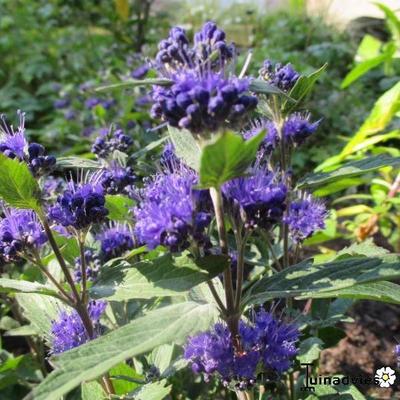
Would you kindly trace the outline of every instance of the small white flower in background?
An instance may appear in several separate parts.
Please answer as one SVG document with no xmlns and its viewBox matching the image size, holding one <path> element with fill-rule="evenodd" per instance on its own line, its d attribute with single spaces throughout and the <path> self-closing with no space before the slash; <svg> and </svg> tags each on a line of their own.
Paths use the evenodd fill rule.
<svg viewBox="0 0 400 400">
<path fill-rule="evenodd" d="M 389 367 L 382 367 L 376 371 L 375 377 L 378 381 L 379 386 L 381 387 L 385 387 L 387 388 L 394 384 L 394 383 L 396 379 L 395 371 Z"/>
</svg>

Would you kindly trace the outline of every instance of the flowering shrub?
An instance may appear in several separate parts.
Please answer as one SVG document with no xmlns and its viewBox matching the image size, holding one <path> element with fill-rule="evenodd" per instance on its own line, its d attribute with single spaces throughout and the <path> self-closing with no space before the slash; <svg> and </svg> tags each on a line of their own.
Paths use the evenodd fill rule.
<svg viewBox="0 0 400 400">
<path fill-rule="evenodd" d="M 220 392 L 242 400 L 265 396 L 296 399 L 301 385 L 300 363 L 316 361 L 324 345 L 323 329 L 330 325 L 335 305 L 328 298 L 375 296 L 367 289 L 378 281 L 399 277 L 399 258 L 372 246 L 368 251 L 356 246 L 341 252 L 339 257 L 321 261 L 306 258 L 305 248 L 313 235 L 324 230 L 329 213 L 324 201 L 311 194 L 320 185 L 335 182 L 339 176 L 353 176 L 399 161 L 391 160 L 371 165 L 367 158 L 362 164 L 299 178 L 292 166 L 292 154 L 307 145 L 308 137 L 317 134 L 318 124 L 304 109 L 304 100 L 325 68 L 305 77 L 289 65 L 273 65 L 266 59 L 257 77 L 246 75 L 250 58 L 237 76 L 236 49 L 226 41 L 225 33 L 213 23 L 206 22 L 191 44 L 183 28 L 173 28 L 149 66 L 157 72 L 158 78 L 138 80 L 148 71 L 136 71 L 133 79 L 122 83 L 123 87 L 142 85 L 151 94 L 152 114 L 165 129 L 166 146 L 144 175 L 143 161 L 131 156 L 134 142 L 127 131 L 112 127 L 92 140 L 93 161 L 75 157 L 66 183 L 51 175 L 66 166 L 47 155 L 43 147 L 27 140 L 22 119 L 16 132 L 4 119 L 0 139 L 0 194 L 3 209 L 0 224 L 0 259 L 3 268 L 12 268 L 12 263 L 24 262 L 38 272 L 35 280 L 0 279 L 1 290 L 14 292 L 26 318 L 31 321 L 37 335 L 42 338 L 53 370 L 32 392 L 35 399 L 59 398 L 82 383 L 82 390 L 98 392 L 110 398 L 128 396 L 146 399 L 146 391 L 159 400 L 175 390 L 173 374 L 189 373 L 186 364 L 208 384 L 216 384 Z M 84 105 L 89 108 L 98 106 L 100 99 L 89 98 Z M 179 346 L 178 360 L 173 359 L 175 345 Z M 301 309 L 303 299 L 308 299 L 305 309 Z M 59 109 L 68 104 L 57 102 Z M 39 307 L 43 301 L 50 307 Z"/>
</svg>

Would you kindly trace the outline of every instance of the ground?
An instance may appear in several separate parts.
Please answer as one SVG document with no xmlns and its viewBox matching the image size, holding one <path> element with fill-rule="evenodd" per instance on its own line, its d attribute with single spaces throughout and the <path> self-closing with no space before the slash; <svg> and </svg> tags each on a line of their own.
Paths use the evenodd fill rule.
<svg viewBox="0 0 400 400">
<path fill-rule="evenodd" d="M 321 374 L 328 375 L 338 373 L 352 377 L 361 376 L 373 376 L 377 369 L 388 366 L 396 370 L 396 360 L 394 353 L 394 346 L 400 342 L 400 306 L 368 301 L 361 301 L 355 305 L 349 315 L 354 318 L 354 323 L 347 323 L 342 326 L 346 333 L 346 337 L 340 341 L 336 347 L 323 351 L 321 361 Z M 393 399 L 400 399 L 400 368 L 397 368 L 397 378 L 392 388 L 388 389 L 377 388 L 376 386 L 359 386 L 360 391 L 378 400 Z"/>
</svg>

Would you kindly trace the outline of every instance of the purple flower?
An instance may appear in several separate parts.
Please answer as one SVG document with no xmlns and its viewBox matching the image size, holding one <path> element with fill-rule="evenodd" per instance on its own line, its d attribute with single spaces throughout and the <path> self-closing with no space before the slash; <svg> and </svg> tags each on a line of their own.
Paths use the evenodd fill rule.
<svg viewBox="0 0 400 400">
<path fill-rule="evenodd" d="M 240 218 L 244 223 L 246 228 L 253 228 L 260 227 L 264 229 L 269 229 L 275 224 L 279 222 L 283 216 L 285 205 L 287 190 L 286 186 L 282 183 L 278 182 L 276 176 L 265 168 L 257 165 L 251 171 L 249 176 L 234 179 L 225 183 L 222 188 L 223 193 L 231 211 L 235 218 Z"/>
<path fill-rule="evenodd" d="M 303 117 L 300 113 L 296 113 L 289 116 L 285 122 L 282 129 L 285 139 L 297 145 L 301 145 L 306 139 L 316 131 L 319 125 L 320 121 L 313 122 L 312 124 L 309 120 L 309 115 Z"/>
<path fill-rule="evenodd" d="M 92 152 L 99 158 L 106 158 L 115 151 L 117 150 L 121 152 L 127 152 L 133 144 L 133 139 L 125 134 L 120 128 L 114 131 L 108 130 L 98 136 L 95 141 L 92 147 Z"/>
<path fill-rule="evenodd" d="M 187 343 L 184 350 L 184 358 L 189 360 L 195 373 L 203 373 L 207 379 L 216 372 L 226 384 L 234 381 L 236 388 L 244 390 L 255 383 L 258 369 L 279 374 L 283 373 L 290 368 L 292 359 L 297 353 L 296 343 L 300 332 L 295 325 L 285 323 L 274 318 L 272 314 L 262 310 L 254 314 L 254 322 L 240 321 L 239 329 L 240 339 L 240 348 L 234 348 L 233 339 L 226 325 L 221 323 L 216 324 L 213 329 L 190 338 Z"/>
<path fill-rule="evenodd" d="M 86 275 L 87 281 L 93 281 L 97 276 L 101 266 L 101 261 L 98 255 L 92 250 L 88 249 L 84 253 L 86 269 Z M 74 278 L 75 282 L 81 282 L 82 276 L 81 257 L 77 257 L 75 260 Z"/>
<path fill-rule="evenodd" d="M 290 63 L 283 66 L 279 63 L 274 66 L 269 60 L 265 60 L 263 67 L 260 71 L 261 77 L 267 81 L 280 89 L 284 91 L 290 91 L 293 87 L 299 78 L 300 74 L 294 70 Z"/>
<path fill-rule="evenodd" d="M 235 50 L 232 44 L 230 47 L 225 40 L 225 32 L 218 28 L 214 22 L 208 21 L 203 26 L 201 30 L 194 35 L 194 50 L 197 58 L 204 63 L 208 61 L 210 63 L 214 66 L 218 66 L 219 68 L 225 63 L 233 57 Z M 211 60 L 212 56 L 216 54 L 215 60 Z"/>
<path fill-rule="evenodd" d="M 4 218 L 0 219 L 0 259 L 6 262 L 16 261 L 19 258 L 18 253 L 32 249 L 39 250 L 42 245 L 47 241 L 47 237 L 42 226 L 35 213 L 30 210 L 19 210 L 6 208 L 4 211 Z"/>
<path fill-rule="evenodd" d="M 101 334 L 101 326 L 99 321 L 101 316 L 105 310 L 107 303 L 104 301 L 93 301 L 88 302 L 88 312 L 94 328 L 94 333 L 93 338 L 89 336 L 79 315 L 75 310 L 70 312 L 62 311 L 59 314 L 57 320 L 52 321 L 51 332 L 51 353 L 58 354 L 79 346 L 97 337 Z"/>
<path fill-rule="evenodd" d="M 250 81 L 232 76 L 224 71 L 226 62 L 232 57 L 234 49 L 225 44 L 225 34 L 213 22 L 207 22 L 195 36 L 194 47 L 190 47 L 189 42 L 183 29 L 178 27 L 171 29 L 169 37 L 160 42 L 155 66 L 158 70 L 161 77 L 167 78 L 173 82 L 171 87 L 161 86 L 154 86 L 152 94 L 154 104 L 151 110 L 152 117 L 161 119 L 174 127 L 187 129 L 193 133 L 214 133 L 224 127 L 232 125 L 240 125 L 250 111 L 254 110 L 257 104 L 257 98 L 247 93 Z"/>
<path fill-rule="evenodd" d="M 242 135 L 244 139 L 248 140 L 257 135 L 264 130 L 265 132 L 265 137 L 260 146 L 259 151 L 259 157 L 262 158 L 265 156 L 270 155 L 276 147 L 279 141 L 278 131 L 275 124 L 271 121 L 266 119 L 260 119 L 254 123 L 251 127 L 243 132 Z"/>
<path fill-rule="evenodd" d="M 28 146 L 28 142 L 25 136 L 25 113 L 18 110 L 19 121 L 19 125 L 16 131 L 14 130 L 13 126 L 8 124 L 6 119 L 4 115 L 1 115 L 0 128 L 0 152 L 6 156 L 10 158 L 17 158 L 21 160 L 25 157 L 25 154 Z"/>
<path fill-rule="evenodd" d="M 97 237 L 101 244 L 101 255 L 103 260 L 107 261 L 114 258 L 121 257 L 126 251 L 130 250 L 134 247 L 133 234 L 131 230 L 127 225 L 121 224 L 113 224 L 102 231 Z"/>
<path fill-rule="evenodd" d="M 227 62 L 233 57 L 235 50 L 233 45 L 228 46 L 225 40 L 225 32 L 219 29 L 215 23 L 209 21 L 204 24 L 201 30 L 194 35 L 194 44 L 191 48 L 185 30 L 179 27 L 173 27 L 170 31 L 168 38 L 160 42 L 158 48 L 159 50 L 156 57 L 157 67 L 160 72 L 166 73 L 177 72 L 183 69 L 204 70 L 210 69 L 217 70 L 221 70 Z"/>
<path fill-rule="evenodd" d="M 400 367 L 400 344 L 397 344 L 395 347 L 394 352 L 397 362 L 397 365 L 399 369 Z"/>
<path fill-rule="evenodd" d="M 143 79 L 147 74 L 149 70 L 149 66 L 147 64 L 143 64 L 131 72 L 131 77 L 135 79 Z"/>
<path fill-rule="evenodd" d="M 75 111 L 71 109 L 69 109 L 64 112 L 64 117 L 67 121 L 71 121 L 75 119 L 76 119 L 77 115 Z"/>
<path fill-rule="evenodd" d="M 257 102 L 256 97 L 246 94 L 249 83 L 247 79 L 239 79 L 235 77 L 225 78 L 222 73 L 206 72 L 200 75 L 192 70 L 187 70 L 173 76 L 173 85 L 169 87 L 154 86 L 152 95 L 154 103 L 151 110 L 152 117 L 162 119 L 174 127 L 187 129 L 193 133 L 211 133 L 216 132 L 229 123 L 236 125 L 243 121 L 249 112 L 255 109 Z"/>
<path fill-rule="evenodd" d="M 304 198 L 294 201 L 291 203 L 287 214 L 284 219 L 289 228 L 289 232 L 292 239 L 295 243 L 299 243 L 311 236 L 314 232 L 325 228 L 325 220 L 328 215 L 325 205 L 321 202 L 312 198 L 310 194 Z"/>
<path fill-rule="evenodd" d="M 56 205 L 50 208 L 49 213 L 50 218 L 57 223 L 65 227 L 72 227 L 76 229 L 83 229 L 88 227 L 92 224 L 102 222 L 108 214 L 108 210 L 105 207 L 105 199 L 103 187 L 98 183 L 91 183 L 77 184 L 71 181 L 64 193 L 58 196 Z"/>
<path fill-rule="evenodd" d="M 57 177 L 51 176 L 47 176 L 45 180 L 44 181 L 42 189 L 44 199 L 48 199 L 54 197 L 58 195 L 65 189 L 65 184 L 66 186 L 64 179 Z"/>
<path fill-rule="evenodd" d="M 85 102 L 85 107 L 89 109 L 91 109 L 98 105 L 102 103 L 102 100 L 98 98 L 92 97 L 90 98 L 88 98 Z"/>
<path fill-rule="evenodd" d="M 123 167 L 115 163 L 113 163 L 109 168 L 102 170 L 100 176 L 99 180 L 104 189 L 106 194 L 130 194 L 132 191 L 132 186 L 135 182 L 136 178 L 131 167 Z"/>
<path fill-rule="evenodd" d="M 9 126 L 4 116 L 1 116 L 0 127 L 0 152 L 6 156 L 13 159 L 16 158 L 27 163 L 32 173 L 36 177 L 50 172 L 54 169 L 56 162 L 56 157 L 45 155 L 45 150 L 42 145 L 35 143 L 29 144 L 25 136 L 25 114 L 19 111 L 18 110 L 19 119 L 20 119 L 17 131 L 14 130 L 13 126 Z"/>
<path fill-rule="evenodd" d="M 70 100 L 67 98 L 63 98 L 55 100 L 53 104 L 54 108 L 59 109 L 63 109 L 69 106 L 70 104 Z"/>
<path fill-rule="evenodd" d="M 199 244 L 205 245 L 209 243 L 203 232 L 210 222 L 212 216 L 201 207 L 205 204 L 204 196 L 208 196 L 208 192 L 192 189 L 197 182 L 197 175 L 192 171 L 183 167 L 179 167 L 174 171 L 167 171 L 159 173 L 147 182 L 142 192 L 140 205 L 134 209 L 136 223 L 135 228 L 135 234 L 139 241 L 145 244 L 150 248 L 154 248 L 159 245 L 164 245 L 174 252 L 181 251 L 189 247 L 191 240 L 195 240 Z"/>
</svg>

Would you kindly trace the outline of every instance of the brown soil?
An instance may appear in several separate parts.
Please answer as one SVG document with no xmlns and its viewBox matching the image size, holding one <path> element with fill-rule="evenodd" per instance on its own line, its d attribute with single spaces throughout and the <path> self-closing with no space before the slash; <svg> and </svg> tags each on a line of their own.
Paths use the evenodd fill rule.
<svg viewBox="0 0 400 400">
<path fill-rule="evenodd" d="M 354 323 L 345 323 L 342 327 L 346 333 L 346 337 L 340 341 L 336 347 L 323 351 L 321 359 L 321 373 L 326 375 L 341 374 L 353 377 L 362 376 L 373 377 L 378 368 L 389 366 L 397 372 L 396 384 L 389 389 L 383 389 L 376 386 L 357 385 L 359 390 L 377 400 L 392 399 L 400 399 L 400 368 L 397 368 L 394 352 L 394 346 L 400 342 L 400 306 L 368 301 L 363 301 L 356 304 L 349 313 L 354 319 Z"/>
</svg>

